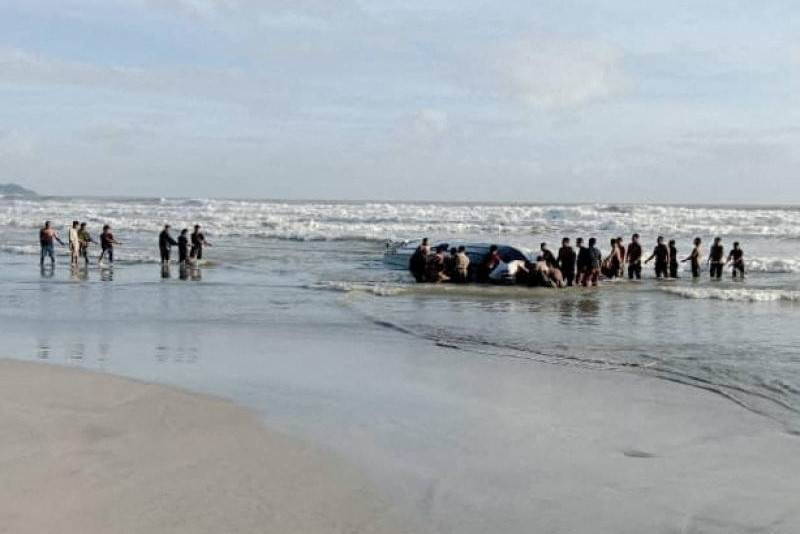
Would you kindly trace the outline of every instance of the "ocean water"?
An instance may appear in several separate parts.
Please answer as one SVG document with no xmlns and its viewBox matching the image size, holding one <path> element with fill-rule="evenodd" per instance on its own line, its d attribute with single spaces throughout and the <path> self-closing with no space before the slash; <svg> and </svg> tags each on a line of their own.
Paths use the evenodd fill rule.
<svg viewBox="0 0 800 534">
<path fill-rule="evenodd" d="M 643 374 L 707 389 L 786 425 L 789 430 L 800 431 L 800 354 L 796 326 L 800 317 L 800 207 L 782 207 L 442 204 L 243 201 L 203 199 L 144 199 L 46 198 L 31 200 L 0 199 L 0 291 L 6 344 L 26 357 L 77 357 L 101 361 L 112 356 L 114 338 L 156 323 L 160 337 L 148 350 L 158 359 L 178 359 L 188 364 L 208 348 L 203 336 L 186 334 L 212 324 L 252 332 L 281 325 L 290 331 L 372 332 L 382 329 L 460 351 L 466 359 L 476 355 Z M 597 289 L 550 290 L 515 287 L 415 285 L 405 272 L 387 268 L 382 259 L 386 241 L 424 236 L 509 243 L 534 248 L 543 240 L 556 245 L 562 236 L 596 236 L 602 248 L 613 235 L 627 237 L 639 231 L 646 252 L 659 234 L 678 240 L 679 254 L 688 256 L 694 236 L 743 242 L 749 274 L 745 281 L 693 279 L 684 271 L 679 281 L 656 281 L 647 267 L 643 282 L 609 281 Z M 66 224 L 74 218 L 87 222 L 95 235 L 102 224 L 111 224 L 123 245 L 117 248 L 118 263 L 113 270 L 70 271 L 63 248 L 56 272 L 39 273 L 37 230 L 47 218 L 66 236 Z M 177 230 L 201 223 L 212 246 L 207 250 L 208 265 L 182 279 L 176 265 L 163 274 L 158 264 L 156 235 L 165 221 Z"/>
</svg>

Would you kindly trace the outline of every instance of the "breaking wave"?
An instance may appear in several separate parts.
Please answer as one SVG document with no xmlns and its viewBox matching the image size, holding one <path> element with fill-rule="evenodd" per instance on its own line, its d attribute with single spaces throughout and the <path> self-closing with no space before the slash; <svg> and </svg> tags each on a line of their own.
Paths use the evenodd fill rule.
<svg viewBox="0 0 800 534">
<path fill-rule="evenodd" d="M 748 302 L 800 302 L 800 291 L 775 289 L 753 289 L 739 288 L 733 289 L 711 288 L 660 288 L 661 291 L 689 299 L 709 299 L 729 301 Z"/>
<path fill-rule="evenodd" d="M 60 226 L 76 218 L 95 226 L 108 223 L 117 228 L 133 231 L 157 231 L 162 224 L 169 221 L 176 229 L 199 223 L 215 236 L 244 235 L 296 240 L 379 240 L 416 237 L 423 235 L 440 236 L 460 235 L 519 236 L 558 234 L 572 235 L 597 233 L 626 236 L 635 231 L 650 236 L 661 234 L 684 238 L 713 235 L 775 238 L 785 240 L 800 239 L 800 210 L 786 207 L 762 208 L 713 208 L 703 207 L 603 204 L 585 205 L 458 204 L 366 202 L 361 203 L 250 201 L 203 199 L 86 199 L 47 198 L 32 200 L 0 199 L 0 226 L 35 229 L 46 219 L 52 219 Z"/>
</svg>

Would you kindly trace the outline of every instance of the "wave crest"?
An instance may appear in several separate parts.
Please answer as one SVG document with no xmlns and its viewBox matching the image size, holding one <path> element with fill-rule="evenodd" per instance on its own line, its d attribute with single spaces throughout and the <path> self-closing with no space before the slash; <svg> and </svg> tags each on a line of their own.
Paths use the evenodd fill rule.
<svg viewBox="0 0 800 534">
<path fill-rule="evenodd" d="M 733 289 L 711 288 L 660 288 L 661 291 L 689 299 L 709 299 L 729 301 L 748 302 L 800 302 L 800 291 L 773 289 L 749 289 L 741 288 Z"/>
</svg>

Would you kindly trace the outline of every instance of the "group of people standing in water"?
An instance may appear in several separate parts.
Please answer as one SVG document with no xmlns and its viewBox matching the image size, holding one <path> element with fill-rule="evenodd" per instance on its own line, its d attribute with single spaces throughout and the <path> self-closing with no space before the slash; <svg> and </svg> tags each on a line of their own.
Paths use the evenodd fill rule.
<svg viewBox="0 0 800 534">
<path fill-rule="evenodd" d="M 74 220 L 68 231 L 68 242 L 71 264 L 77 265 L 82 257 L 87 265 L 89 262 L 89 246 L 97 241 L 93 239 L 87 228 L 87 223 Z M 40 250 L 40 265 L 44 267 L 45 259 L 49 257 L 51 265 L 55 265 L 55 243 L 65 246 L 50 221 L 45 221 L 44 226 L 39 230 Z M 114 255 L 114 246 L 122 244 L 114 238 L 110 225 L 104 225 L 99 238 L 101 252 L 98 258 L 98 263 L 102 263 L 106 257 L 109 263 L 113 263 Z"/>
<path fill-rule="evenodd" d="M 170 234 L 170 225 L 166 224 L 159 235 L 159 248 L 161 263 L 168 263 L 170 259 L 172 246 L 177 246 L 179 255 L 179 263 L 202 260 L 204 247 L 210 245 L 201 229 L 200 225 L 195 225 L 193 233 L 189 234 L 189 229 L 183 229 L 176 241 Z M 87 266 L 90 262 L 89 257 L 89 248 L 91 244 L 99 244 L 89 233 L 86 222 L 73 221 L 68 231 L 68 244 L 71 265 L 77 265 L 82 258 Z M 66 246 L 49 220 L 45 222 L 39 232 L 40 250 L 40 265 L 44 267 L 46 258 L 50 259 L 51 265 L 55 265 L 55 244 Z M 101 251 L 97 260 L 100 265 L 106 260 L 109 266 L 114 263 L 114 247 L 121 244 L 114 236 L 110 225 L 106 224 L 102 228 L 99 240 Z"/>
<path fill-rule="evenodd" d="M 493 245 L 479 258 L 470 258 L 466 246 L 450 248 L 441 245 L 433 251 L 426 237 L 409 259 L 409 270 L 417 282 L 439 283 L 444 282 L 465 283 L 474 281 L 478 283 L 511 281 L 532 286 L 560 287 L 577 285 L 596 286 L 601 276 L 610 279 L 627 277 L 632 280 L 641 280 L 643 265 L 653 262 L 656 279 L 678 279 L 679 263 L 690 263 L 693 278 L 699 278 L 704 257 L 701 237 L 694 238 L 692 252 L 681 260 L 674 240 L 667 241 L 660 235 L 651 254 L 646 259 L 638 234 L 633 234 L 627 247 L 621 237 L 610 239 L 610 252 L 605 256 L 597 246 L 597 238 L 591 237 L 585 246 L 581 236 L 575 240 L 575 249 L 568 237 L 563 238 L 561 246 L 555 255 L 544 242 L 534 260 L 504 259 L 498 246 Z M 744 251 L 736 241 L 726 258 L 722 238 L 716 237 L 705 258 L 712 279 L 720 279 L 726 265 L 731 265 L 733 278 L 745 276 Z"/>
</svg>

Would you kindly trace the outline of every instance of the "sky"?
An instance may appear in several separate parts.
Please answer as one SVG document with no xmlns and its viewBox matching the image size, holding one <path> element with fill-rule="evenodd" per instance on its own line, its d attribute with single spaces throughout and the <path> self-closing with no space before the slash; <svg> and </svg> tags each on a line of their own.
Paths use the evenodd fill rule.
<svg viewBox="0 0 800 534">
<path fill-rule="evenodd" d="M 47 194 L 330 199 L 555 202 L 795 203 L 800 199 L 798 172 L 800 131 L 800 9 L 795 2 L 708 1 L 497 0 L 1 0 L 0 5 L 0 182 L 16 182 Z"/>
</svg>

